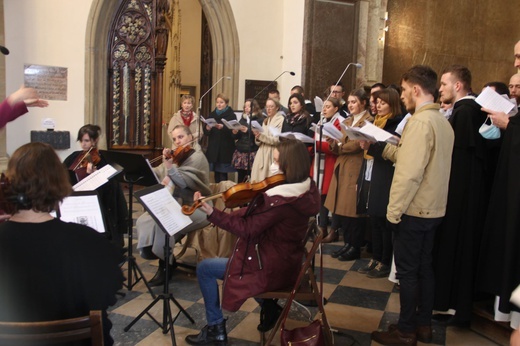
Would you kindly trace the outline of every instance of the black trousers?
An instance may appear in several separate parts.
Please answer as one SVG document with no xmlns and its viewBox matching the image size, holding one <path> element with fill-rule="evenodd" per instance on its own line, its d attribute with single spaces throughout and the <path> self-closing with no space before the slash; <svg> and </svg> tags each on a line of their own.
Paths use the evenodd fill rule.
<svg viewBox="0 0 520 346">
<path fill-rule="evenodd" d="M 418 326 L 430 326 L 434 299 L 434 274 L 432 264 L 432 253 L 435 231 L 441 222 L 443 218 L 433 218 L 429 219 L 403 215 L 402 220 L 394 234 L 394 250 L 396 269 L 396 276 L 400 283 L 400 303 L 401 307 L 398 325 L 399 330 L 403 332 L 415 332 Z"/>
<path fill-rule="evenodd" d="M 365 230 L 364 226 L 365 222 L 364 218 L 341 216 L 338 215 L 340 226 L 343 231 L 344 239 L 345 244 L 350 243 L 354 248 L 359 249 L 363 245 L 365 236 Z"/>
<path fill-rule="evenodd" d="M 382 217 L 370 216 L 369 220 L 371 228 L 372 238 L 372 258 L 384 264 L 389 266 L 391 265 L 393 249 L 392 236 L 392 231 L 387 228 L 386 223 L 386 217 Z"/>
</svg>

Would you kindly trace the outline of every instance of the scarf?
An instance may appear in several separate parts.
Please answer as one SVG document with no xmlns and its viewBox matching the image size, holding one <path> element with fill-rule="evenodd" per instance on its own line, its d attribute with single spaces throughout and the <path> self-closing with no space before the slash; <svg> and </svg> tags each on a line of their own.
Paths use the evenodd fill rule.
<svg viewBox="0 0 520 346">
<path fill-rule="evenodd" d="M 193 118 L 193 111 L 186 112 L 186 113 L 181 110 L 181 117 L 185 126 L 189 127 Z"/>
<path fill-rule="evenodd" d="M 225 108 L 221 110 L 215 109 L 215 113 L 220 116 L 221 115 L 228 110 L 229 106 L 226 106 Z"/>
<path fill-rule="evenodd" d="M 382 129 L 385 127 L 388 120 L 393 118 L 393 114 L 391 113 L 387 114 L 382 116 L 378 114 L 378 116 L 377 114 L 373 123 L 376 126 Z M 374 158 L 373 157 L 367 154 L 367 153 L 366 149 L 364 153 L 364 157 L 366 160 L 370 160 Z"/>
<path fill-rule="evenodd" d="M 286 116 L 287 122 L 292 126 L 299 122 L 302 118 L 303 120 L 303 113 L 299 112 L 301 113 L 292 113 Z"/>
</svg>

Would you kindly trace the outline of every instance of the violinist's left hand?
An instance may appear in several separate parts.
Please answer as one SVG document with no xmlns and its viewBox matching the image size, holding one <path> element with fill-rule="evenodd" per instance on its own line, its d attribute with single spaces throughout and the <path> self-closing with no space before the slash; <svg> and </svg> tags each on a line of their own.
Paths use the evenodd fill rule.
<svg viewBox="0 0 520 346">
<path fill-rule="evenodd" d="M 1 215 L 0 216 L 0 222 L 3 221 L 5 221 L 11 218 L 13 216 L 9 214 L 3 214 Z"/>
<path fill-rule="evenodd" d="M 94 164 L 89 162 L 87 165 L 86 169 L 86 173 L 89 174 L 93 173 L 96 169 L 97 168 L 93 165 Z"/>
<path fill-rule="evenodd" d="M 211 215 L 213 212 L 214 208 L 209 204 L 203 201 L 201 201 L 201 205 L 200 209 L 204 211 L 207 215 Z M 198 191 L 197 190 L 194 194 L 194 201 L 198 201 L 199 199 L 203 198 L 202 194 Z"/>
</svg>

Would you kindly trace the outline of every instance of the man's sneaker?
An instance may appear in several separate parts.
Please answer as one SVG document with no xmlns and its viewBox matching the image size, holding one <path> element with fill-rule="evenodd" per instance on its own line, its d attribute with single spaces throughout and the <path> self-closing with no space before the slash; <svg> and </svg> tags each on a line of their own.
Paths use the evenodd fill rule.
<svg viewBox="0 0 520 346">
<path fill-rule="evenodd" d="M 368 263 L 368 264 L 358 269 L 357 271 L 360 273 L 366 274 L 372 270 L 376 267 L 379 262 L 380 264 L 380 262 L 374 259 L 371 259 Z"/>
<path fill-rule="evenodd" d="M 389 276 L 390 272 L 390 266 L 388 266 L 380 262 L 379 262 L 376 267 L 367 273 L 367 277 L 372 278 L 384 278 Z"/>
</svg>

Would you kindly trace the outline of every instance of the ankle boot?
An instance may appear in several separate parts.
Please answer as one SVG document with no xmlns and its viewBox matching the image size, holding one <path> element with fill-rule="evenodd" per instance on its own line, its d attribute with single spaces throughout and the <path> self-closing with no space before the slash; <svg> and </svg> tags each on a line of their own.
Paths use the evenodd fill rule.
<svg viewBox="0 0 520 346">
<path fill-rule="evenodd" d="M 262 303 L 262 308 L 260 314 L 260 323 L 257 327 L 257 331 L 258 330 L 262 332 L 266 332 L 272 329 L 275 325 L 283 309 L 282 307 L 277 304 L 276 300 L 272 299 L 265 299 Z"/>
<path fill-rule="evenodd" d="M 185 339 L 186 342 L 191 345 L 227 345 L 227 334 L 225 325 L 226 323 L 226 319 L 220 323 L 216 325 L 209 326 L 207 325 L 201 330 L 199 334 L 195 335 L 188 335 Z"/>
<path fill-rule="evenodd" d="M 348 243 L 346 243 L 343 247 L 338 250 L 331 253 L 331 257 L 333 258 L 337 258 L 345 253 L 350 249 L 351 245 Z"/>
<path fill-rule="evenodd" d="M 324 236 L 322 240 L 322 243 L 330 243 L 338 241 L 339 237 L 338 230 L 334 230 L 330 232 L 325 236 L 325 232 L 324 235 Z"/>
<path fill-rule="evenodd" d="M 154 276 L 148 283 L 151 287 L 160 286 L 164 284 L 166 276 L 166 272 L 165 261 L 161 259 L 159 259 L 159 267 L 157 271 Z M 175 269 L 176 265 L 169 265 L 168 272 L 168 281 L 172 278 L 173 274 L 173 270 Z"/>
</svg>

